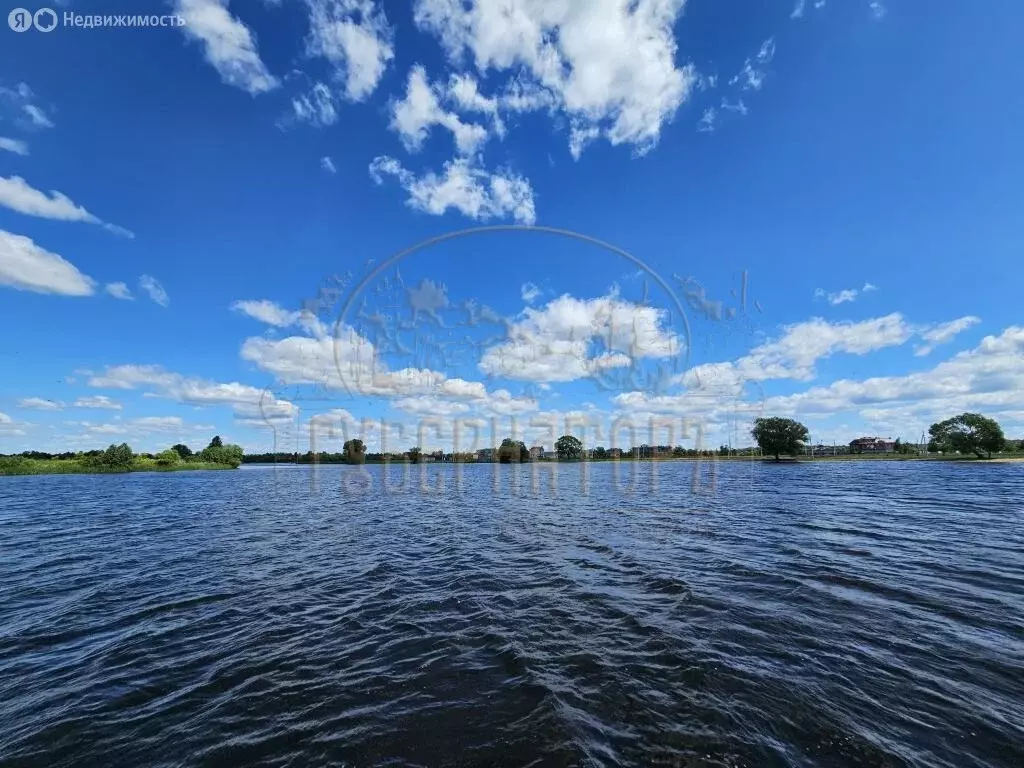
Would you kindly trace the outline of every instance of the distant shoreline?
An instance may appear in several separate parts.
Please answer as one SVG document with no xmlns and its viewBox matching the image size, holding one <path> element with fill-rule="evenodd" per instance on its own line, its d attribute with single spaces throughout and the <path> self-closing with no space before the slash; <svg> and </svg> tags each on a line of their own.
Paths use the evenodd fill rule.
<svg viewBox="0 0 1024 768">
<path fill-rule="evenodd" d="M 677 456 L 636 458 L 628 457 L 613 459 L 565 460 L 544 459 L 527 462 L 514 462 L 507 464 L 511 466 L 536 464 L 541 465 L 563 464 L 567 465 L 620 463 L 705 462 L 711 461 L 780 463 L 846 462 L 850 461 L 935 462 L 951 462 L 985 464 L 990 463 L 1024 463 L 1024 455 L 998 456 L 990 459 L 973 456 L 951 455 L 923 455 L 911 454 L 863 455 L 851 454 L 832 456 L 781 456 L 778 461 L 774 457 L 757 455 L 737 456 L 716 455 L 712 456 Z M 501 462 L 488 461 L 444 462 L 410 462 L 401 458 L 388 461 L 379 460 L 353 463 L 304 461 L 257 461 L 243 462 L 243 466 L 272 466 L 276 465 L 299 466 L 366 466 L 389 465 L 414 466 L 439 465 L 501 465 Z"/>
<path fill-rule="evenodd" d="M 128 469 L 107 469 L 96 467 L 89 467 L 74 459 L 56 460 L 44 460 L 26 459 L 16 465 L 0 466 L 0 476 L 57 475 L 83 474 L 96 475 L 127 474 L 149 472 L 161 473 L 187 471 L 214 471 L 235 469 L 232 465 L 201 462 L 188 462 L 172 466 L 145 465 L 132 467 Z"/>
</svg>

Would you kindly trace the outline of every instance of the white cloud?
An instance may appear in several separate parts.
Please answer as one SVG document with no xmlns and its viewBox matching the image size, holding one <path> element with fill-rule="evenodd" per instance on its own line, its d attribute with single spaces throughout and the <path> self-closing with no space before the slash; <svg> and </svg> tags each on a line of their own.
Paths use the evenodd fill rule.
<svg viewBox="0 0 1024 768">
<path fill-rule="evenodd" d="M 721 108 L 725 110 L 734 112 L 742 116 L 745 116 L 750 112 L 743 99 L 738 99 L 736 103 L 734 104 L 723 98 L 721 105 Z"/>
<path fill-rule="evenodd" d="M 321 168 L 326 171 L 332 174 L 336 174 L 337 170 L 332 160 L 329 156 L 325 156 L 320 159 Z"/>
<path fill-rule="evenodd" d="M 880 20 L 885 17 L 887 13 L 887 9 L 881 0 L 871 0 L 869 5 L 872 15 L 876 20 Z"/>
<path fill-rule="evenodd" d="M 343 81 L 346 98 L 354 102 L 365 101 L 378 85 L 388 64 L 394 58 L 393 33 L 382 10 L 373 0 L 306 0 L 309 11 L 310 32 L 307 41 L 307 52 L 312 56 L 323 56 L 336 68 L 336 76 Z"/>
<path fill-rule="evenodd" d="M 292 101 L 293 114 L 296 119 L 317 126 L 326 126 L 333 125 L 337 120 L 338 114 L 334 104 L 334 98 L 328 86 L 321 82 L 316 82 L 308 94 L 302 94 L 296 97 Z"/>
<path fill-rule="evenodd" d="M 564 295 L 541 308 L 526 308 L 520 320 L 508 327 L 508 339 L 485 350 L 479 364 L 480 370 L 489 375 L 540 382 L 564 382 L 588 377 L 603 369 L 628 366 L 633 360 L 645 358 L 670 358 L 681 350 L 682 343 L 672 331 L 663 326 L 667 314 L 659 308 L 634 304 L 612 295 L 589 300 Z"/>
<path fill-rule="evenodd" d="M 134 298 L 126 284 L 122 282 L 116 282 L 112 283 L 108 283 L 105 287 L 105 291 L 110 295 L 121 300 L 134 300 Z"/>
<path fill-rule="evenodd" d="M 267 69 L 258 54 L 254 35 L 249 28 L 227 11 L 227 0 L 174 0 L 174 10 L 186 21 L 185 25 L 180 28 L 187 37 L 202 43 L 206 60 L 216 69 L 224 83 L 244 90 L 253 95 L 277 88 L 278 81 Z"/>
<path fill-rule="evenodd" d="M 532 283 L 528 282 L 521 285 L 521 296 L 522 300 L 528 303 L 533 303 L 541 294 L 540 288 Z"/>
<path fill-rule="evenodd" d="M 803 16 L 806 4 L 806 0 L 796 0 L 794 7 L 791 13 L 791 18 L 800 18 Z"/>
<path fill-rule="evenodd" d="M 980 318 L 973 316 L 965 316 L 960 318 L 923 329 L 920 334 L 927 344 L 915 347 L 915 356 L 927 356 L 936 346 L 949 342 L 959 333 L 981 322 Z"/>
<path fill-rule="evenodd" d="M 787 379 L 806 381 L 813 379 L 816 374 L 815 363 L 838 353 L 863 355 L 883 348 L 902 345 L 914 336 L 915 330 L 898 312 L 883 317 L 857 322 L 832 323 L 821 318 L 817 318 L 784 327 L 782 335 L 778 338 L 755 347 L 749 354 L 734 361 L 700 365 L 681 375 L 678 380 L 692 390 L 740 391 L 746 382 Z"/>
<path fill-rule="evenodd" d="M 453 208 L 471 219 L 480 220 L 511 217 L 519 223 L 534 224 L 536 216 L 532 187 L 526 179 L 507 170 L 490 173 L 462 157 L 445 163 L 442 176 L 430 171 L 418 177 L 392 157 L 380 156 L 370 164 L 370 174 L 375 183 L 382 184 L 386 175 L 395 177 L 408 194 L 407 206 L 434 215 L 441 215 Z"/>
<path fill-rule="evenodd" d="M 704 111 L 698 125 L 698 132 L 714 132 L 717 114 L 717 110 L 713 107 L 707 107 Z"/>
<path fill-rule="evenodd" d="M 1006 329 L 1001 335 L 985 337 L 975 349 L 960 353 L 929 370 L 901 376 L 875 377 L 863 380 L 841 380 L 797 394 L 769 399 L 766 403 L 767 410 L 780 415 L 826 415 L 839 412 L 858 411 L 869 421 L 890 423 L 907 428 L 916 437 L 922 429 L 935 420 L 970 410 L 983 412 L 997 418 L 1002 414 L 1010 414 L 1009 419 L 1020 424 L 1020 412 L 1024 407 L 1024 328 L 1014 326 Z"/>
<path fill-rule="evenodd" d="M 8 151 L 19 155 L 26 156 L 29 154 L 28 144 L 24 141 L 5 137 L 0 137 L 0 150 Z"/>
<path fill-rule="evenodd" d="M 93 294 L 95 282 L 89 277 L 83 274 L 73 265 L 57 254 L 49 252 L 37 245 L 29 238 L 0 230 L 0 284 L 27 291 L 75 296 L 88 296 Z"/>
<path fill-rule="evenodd" d="M 145 389 L 160 397 L 171 399 L 181 403 L 200 406 L 230 405 L 237 417 L 257 419 L 284 416 L 291 417 L 298 413 L 299 408 L 292 403 L 278 398 L 267 390 L 236 382 L 220 383 L 167 371 L 160 366 L 127 364 L 107 367 L 104 372 L 90 376 L 88 383 L 90 387 L 128 390 Z"/>
<path fill-rule="evenodd" d="M 54 127 L 54 124 L 41 108 L 32 104 L 26 104 L 23 108 L 25 112 L 29 117 L 32 124 L 37 127 L 45 127 L 47 128 Z"/>
<path fill-rule="evenodd" d="M 462 62 L 468 52 L 481 75 L 493 70 L 516 73 L 525 91 L 543 94 L 582 130 L 595 129 L 614 145 L 632 144 L 641 154 L 657 143 L 661 129 L 687 98 L 698 78 L 692 66 L 677 66 L 673 27 L 683 7 L 684 0 L 638 0 L 630 4 L 617 0 L 579 0 L 560 2 L 537 0 L 478 0 L 468 6 L 460 0 L 417 0 L 414 15 L 417 26 L 436 35 L 456 65 Z M 530 106 L 535 109 L 540 104 L 531 100 Z"/>
<path fill-rule="evenodd" d="M 760 49 L 753 59 L 747 59 L 742 70 L 729 81 L 730 86 L 740 84 L 743 90 L 761 90 L 767 74 L 764 68 L 774 59 L 776 48 L 774 37 L 764 40 Z"/>
<path fill-rule="evenodd" d="M 488 138 L 488 131 L 480 125 L 463 122 L 455 113 L 442 109 L 440 88 L 430 84 L 423 65 L 415 65 L 409 72 L 404 99 L 392 101 L 390 128 L 398 133 L 408 151 L 415 152 L 419 150 L 433 125 L 439 125 L 449 130 L 454 138 L 458 152 L 462 155 L 470 155 L 476 152 Z M 462 85 L 462 96 L 467 99 L 472 98 L 466 85 Z"/>
<path fill-rule="evenodd" d="M 0 87 L 0 105 L 6 106 L 14 113 L 16 121 L 23 127 L 28 129 L 49 128 L 54 126 L 53 122 L 43 109 L 35 103 L 35 95 L 29 86 L 21 81 L 14 88 Z"/>
<path fill-rule="evenodd" d="M 32 187 L 21 177 L 13 176 L 9 178 L 0 177 L 0 204 L 17 212 L 32 216 L 65 221 L 79 221 L 98 224 L 112 232 L 130 238 L 134 236 L 131 232 L 115 225 L 105 223 L 58 191 L 51 191 L 49 195 Z"/>
<path fill-rule="evenodd" d="M 315 336 L 321 337 L 326 335 L 327 330 L 313 313 L 306 310 L 287 310 L 274 302 L 267 300 L 241 300 L 233 303 L 231 309 L 244 314 L 266 324 L 280 328 L 299 326 Z"/>
<path fill-rule="evenodd" d="M 862 289 L 844 289 L 834 292 L 827 292 L 820 288 L 815 290 L 815 298 L 824 298 L 833 306 L 837 306 L 841 304 L 855 301 L 862 293 L 867 293 L 877 290 L 877 287 L 869 283 L 865 283 Z"/>
<path fill-rule="evenodd" d="M 149 296 L 151 300 L 163 307 L 169 306 L 169 297 L 166 291 L 158 280 L 151 276 L 147 275 L 142 275 L 139 279 L 139 288 Z"/>
<path fill-rule="evenodd" d="M 121 404 L 106 396 L 99 395 L 95 396 L 80 397 L 73 403 L 74 407 L 114 410 L 122 410 Z"/>
<path fill-rule="evenodd" d="M 89 421 L 66 422 L 69 426 L 76 427 L 89 435 L 116 435 L 139 438 L 155 434 L 169 434 L 183 437 L 187 434 L 199 431 L 213 431 L 215 426 L 199 424 L 188 424 L 181 417 L 173 416 L 150 416 L 112 423 L 96 423 Z"/>
<path fill-rule="evenodd" d="M 63 410 L 65 406 L 64 402 L 34 397 L 19 400 L 18 404 L 21 408 L 38 410 L 53 411 Z"/>
<path fill-rule="evenodd" d="M 12 424 L 13 420 L 7 415 L 1 412 L 0 413 L 0 424 L 7 425 Z"/>
</svg>

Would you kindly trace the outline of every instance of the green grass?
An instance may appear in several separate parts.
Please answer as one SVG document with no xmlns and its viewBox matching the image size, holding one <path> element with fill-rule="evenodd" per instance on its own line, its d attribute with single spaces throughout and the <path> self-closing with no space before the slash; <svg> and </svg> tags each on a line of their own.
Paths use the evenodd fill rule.
<svg viewBox="0 0 1024 768">
<path fill-rule="evenodd" d="M 113 474 L 129 472 L 164 472 L 206 470 L 226 470 L 235 468 L 229 465 L 204 462 L 186 462 L 170 466 L 159 465 L 156 460 L 143 457 L 135 457 L 129 470 L 119 470 L 93 466 L 78 459 L 29 459 L 21 457 L 0 457 L 0 475 L 78 474 Z"/>
</svg>

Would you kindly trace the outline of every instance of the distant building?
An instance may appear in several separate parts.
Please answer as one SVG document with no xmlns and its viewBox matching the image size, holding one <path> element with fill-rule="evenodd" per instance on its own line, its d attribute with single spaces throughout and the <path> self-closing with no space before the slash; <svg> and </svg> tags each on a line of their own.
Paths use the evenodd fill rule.
<svg viewBox="0 0 1024 768">
<path fill-rule="evenodd" d="M 617 459 L 622 457 L 622 449 L 618 448 L 609 448 L 607 455 L 611 458 L 615 458 Z"/>
<path fill-rule="evenodd" d="M 873 437 L 861 437 L 854 440 L 850 443 L 850 447 L 854 452 L 869 453 L 886 453 L 893 452 L 895 448 L 895 441 L 887 438 Z"/>
<path fill-rule="evenodd" d="M 558 458 L 557 452 L 553 451 L 542 451 L 540 455 L 541 458 L 547 460 L 554 460 Z"/>
<path fill-rule="evenodd" d="M 539 460 L 543 456 L 544 452 L 543 446 L 538 445 L 530 448 L 529 451 L 530 455 L 530 459 L 534 461 Z"/>
<path fill-rule="evenodd" d="M 477 462 L 487 462 L 492 461 L 494 457 L 495 449 L 491 448 L 481 449 L 477 451 Z"/>
</svg>

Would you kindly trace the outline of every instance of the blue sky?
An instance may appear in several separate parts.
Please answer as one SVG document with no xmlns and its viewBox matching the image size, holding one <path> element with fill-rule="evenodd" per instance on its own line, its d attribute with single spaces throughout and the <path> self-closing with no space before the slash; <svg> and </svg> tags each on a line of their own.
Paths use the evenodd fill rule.
<svg viewBox="0 0 1024 768">
<path fill-rule="evenodd" d="M 607 446 L 613 421 L 676 423 L 673 443 L 742 444 L 756 414 L 795 416 L 810 426 L 815 442 L 847 441 L 863 433 L 915 439 L 934 421 L 969 409 L 997 417 L 1009 435 L 1024 437 L 1024 329 L 1021 322 L 1021 80 L 1016 33 L 1024 19 L 1020 5 L 863 0 L 750 3 L 730 0 L 379 2 L 371 0 L 177 0 L 169 3 L 72 2 L 56 8 L 63 22 L 52 32 L 2 30 L 0 53 L 0 319 L 7 331 L 0 349 L 0 451 L 86 449 L 124 440 L 145 451 L 184 441 L 201 447 L 214 432 L 253 450 L 337 447 L 345 436 L 362 436 L 372 447 L 451 446 L 454 430 L 476 423 L 541 444 L 568 430 Z M 64 15 L 116 17 L 132 12 L 174 17 L 175 25 L 148 27 L 66 25 Z M 436 236 L 498 224 L 536 226 L 533 230 L 472 232 L 423 248 L 375 273 L 392 256 Z M 438 436 L 417 437 L 422 417 L 441 417 Z"/>
</svg>

